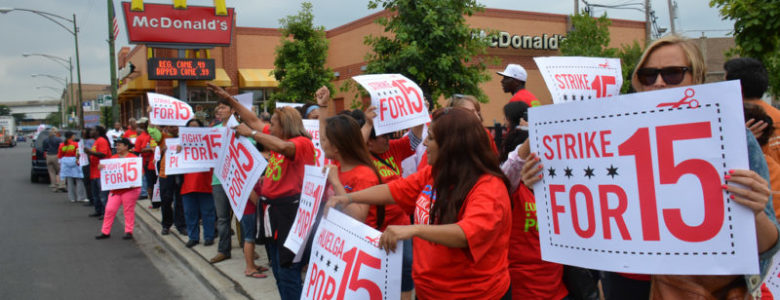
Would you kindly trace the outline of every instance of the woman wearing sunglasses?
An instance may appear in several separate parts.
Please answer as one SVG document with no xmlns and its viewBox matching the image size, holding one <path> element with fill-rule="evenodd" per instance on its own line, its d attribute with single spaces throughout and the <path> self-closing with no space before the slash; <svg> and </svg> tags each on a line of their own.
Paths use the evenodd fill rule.
<svg viewBox="0 0 780 300">
<path fill-rule="evenodd" d="M 734 201 L 754 211 L 761 275 L 727 276 L 659 275 L 648 276 L 644 275 L 605 273 L 602 282 L 606 299 L 690 299 L 752 299 L 760 294 L 762 281 L 770 266 L 772 257 L 778 250 L 778 229 L 770 200 L 771 195 L 768 185 L 768 173 L 767 166 L 760 147 L 752 134 L 746 132 L 750 170 L 732 170 L 726 180 L 724 186 L 732 195 Z M 702 54 L 698 47 L 688 40 L 675 36 L 668 36 L 653 42 L 643 54 L 632 77 L 632 86 L 639 92 L 700 84 L 704 82 L 705 66 Z M 539 158 L 532 154 L 526 156 L 526 162 L 522 168 L 522 178 L 527 186 L 531 187 L 541 179 Z M 518 155 L 528 154 L 528 148 L 520 149 Z M 739 184 L 745 187 L 738 187 L 733 184 Z"/>
</svg>

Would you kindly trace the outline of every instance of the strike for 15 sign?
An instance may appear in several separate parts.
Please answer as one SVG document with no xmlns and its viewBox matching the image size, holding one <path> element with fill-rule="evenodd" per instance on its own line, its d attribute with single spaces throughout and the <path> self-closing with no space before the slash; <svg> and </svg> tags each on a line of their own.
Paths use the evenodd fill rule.
<svg viewBox="0 0 780 300">
<path fill-rule="evenodd" d="M 214 170 L 214 174 L 219 180 L 227 196 L 236 217 L 240 220 L 243 215 L 246 203 L 253 188 L 263 173 L 268 163 L 251 142 L 245 137 L 237 137 L 235 131 L 228 130 L 216 165 Z"/>
<path fill-rule="evenodd" d="M 740 87 L 739 82 L 723 82 L 621 96 L 603 100 L 552 105 L 531 108 L 529 116 L 530 147 L 543 163 L 543 179 L 534 186 L 537 208 L 542 258 L 548 261 L 595 269 L 631 273 L 712 275 L 721 274 L 754 274 L 759 272 L 754 215 L 749 209 L 734 202 L 721 187 L 730 169 L 749 169 Z"/>
<path fill-rule="evenodd" d="M 101 190 L 105 191 L 142 186 L 142 158 L 138 157 L 133 157 L 129 158 L 104 159 L 99 161 L 102 168 L 100 171 Z"/>
<path fill-rule="evenodd" d="M 296 254 L 296 258 L 301 255 L 304 249 L 313 225 L 320 211 L 320 206 L 325 190 L 329 168 L 323 173 L 321 167 L 306 165 L 298 211 L 284 245 L 286 247 Z"/>
<path fill-rule="evenodd" d="M 619 95 L 623 80 L 620 59 L 612 58 L 582 57 L 533 57 L 552 96 L 553 102 L 557 104 L 566 102 L 579 101 L 615 96 Z"/>
<path fill-rule="evenodd" d="M 310 135 L 315 148 L 315 166 L 320 167 L 334 163 L 329 159 L 325 158 L 324 153 L 321 147 L 320 141 L 319 130 L 319 120 L 302 120 L 305 129 Z"/>
<path fill-rule="evenodd" d="M 150 119 L 150 123 L 154 125 L 182 126 L 186 126 L 187 121 L 194 117 L 194 113 L 190 105 L 182 101 L 170 96 L 149 92 L 147 95 L 150 108 L 151 106 Z"/>
<path fill-rule="evenodd" d="M 400 298 L 402 257 L 403 244 L 399 241 L 395 252 L 388 254 L 383 250 L 378 248 L 378 241 L 382 233 L 334 209 L 330 209 L 326 217 L 322 219 L 315 234 L 301 299 L 311 300 L 332 299 L 366 299 L 375 300 Z"/>
<path fill-rule="evenodd" d="M 372 105 L 377 108 L 377 115 L 373 121 L 376 134 L 380 135 L 409 128 L 430 122 L 430 117 L 427 109 L 422 91 L 417 84 L 400 74 L 375 74 L 371 75 L 362 75 L 353 77 L 354 80 L 360 84 L 370 93 L 372 100 Z"/>
<path fill-rule="evenodd" d="M 222 127 L 213 127 L 209 128 L 195 127 L 181 127 L 179 130 L 179 138 L 182 148 L 183 158 L 181 162 L 182 167 L 193 168 L 213 168 L 217 161 L 222 144 L 223 138 L 226 128 Z"/>
</svg>

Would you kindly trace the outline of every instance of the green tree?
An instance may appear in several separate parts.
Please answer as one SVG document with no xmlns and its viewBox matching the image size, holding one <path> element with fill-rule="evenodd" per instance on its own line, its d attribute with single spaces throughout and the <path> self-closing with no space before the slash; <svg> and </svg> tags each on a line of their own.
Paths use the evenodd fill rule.
<svg viewBox="0 0 780 300">
<path fill-rule="evenodd" d="M 723 20 L 734 20 L 734 35 L 736 47 L 728 52 L 727 55 L 738 55 L 744 57 L 750 57 L 761 60 L 767 68 L 769 75 L 769 92 L 776 97 L 780 94 L 780 1 L 750 0 L 710 0 L 710 6 L 719 8 Z"/>
<path fill-rule="evenodd" d="M 112 127 L 114 122 L 113 120 L 112 107 L 100 107 L 100 124 L 102 124 L 108 128 Z"/>
<path fill-rule="evenodd" d="M 479 84 L 490 79 L 486 71 L 487 61 L 479 56 L 485 54 L 488 44 L 486 39 L 474 37 L 472 28 L 466 23 L 465 16 L 470 16 L 484 8 L 475 0 L 370 0 L 368 6 L 371 10 L 380 7 L 391 12 L 391 18 L 379 18 L 376 22 L 383 26 L 388 35 L 366 37 L 364 43 L 373 49 L 366 56 L 367 66 L 365 74 L 399 73 L 409 78 L 419 85 L 427 99 L 438 99 L 441 95 L 448 96 L 457 93 L 474 95 L 484 103 L 488 100 L 483 91 L 479 88 Z M 429 105 L 433 108 L 437 101 L 429 101 Z"/>
<path fill-rule="evenodd" d="M 609 27 L 611 23 L 605 12 L 600 18 L 595 18 L 583 13 L 579 13 L 571 16 L 572 28 L 568 33 L 566 38 L 561 42 L 560 51 L 563 56 L 580 56 L 601 57 L 620 58 L 623 77 L 623 84 L 621 88 L 621 93 L 626 93 L 631 91 L 631 75 L 644 49 L 635 40 L 633 44 L 623 45 L 620 49 L 609 47 L 610 40 Z"/>
<path fill-rule="evenodd" d="M 328 42 L 325 36 L 324 27 L 320 26 L 315 27 L 313 23 L 312 4 L 308 2 L 303 2 L 301 11 L 296 15 L 292 15 L 280 20 L 282 37 L 280 46 L 276 48 L 275 68 L 273 74 L 279 82 L 279 91 L 272 95 L 272 101 L 295 102 L 314 102 L 314 93 L 318 88 L 324 85 L 333 90 L 331 82 L 333 78 L 333 71 L 324 66 L 327 58 Z"/>
<path fill-rule="evenodd" d="M 56 127 L 60 127 L 61 123 L 62 125 L 61 117 L 59 112 L 53 112 L 48 114 L 45 120 L 47 124 Z"/>
<path fill-rule="evenodd" d="M 14 118 L 16 123 L 18 124 L 23 120 L 26 118 L 26 114 L 22 113 L 13 113 L 12 115 Z"/>
<path fill-rule="evenodd" d="M 4 116 L 12 114 L 11 113 L 10 107 L 9 107 L 6 105 L 0 105 L 0 116 Z"/>
</svg>

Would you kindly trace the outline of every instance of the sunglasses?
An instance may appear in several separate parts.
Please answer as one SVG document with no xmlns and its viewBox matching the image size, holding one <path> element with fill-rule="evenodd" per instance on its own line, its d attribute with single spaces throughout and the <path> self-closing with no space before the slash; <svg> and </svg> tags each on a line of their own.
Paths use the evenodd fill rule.
<svg viewBox="0 0 780 300">
<path fill-rule="evenodd" d="M 662 78 L 665 83 L 671 85 L 675 85 L 680 83 L 684 80 L 685 73 L 691 70 L 689 67 L 685 67 L 673 66 L 674 67 L 656 68 L 640 68 L 637 72 L 637 78 L 640 83 L 646 86 L 651 85 L 655 83 L 659 74 L 660 74 Z"/>
</svg>

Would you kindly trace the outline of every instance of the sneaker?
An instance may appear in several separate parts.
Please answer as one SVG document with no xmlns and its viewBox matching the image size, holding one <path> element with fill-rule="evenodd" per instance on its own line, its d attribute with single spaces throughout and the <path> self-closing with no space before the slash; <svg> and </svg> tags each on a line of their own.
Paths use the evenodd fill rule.
<svg viewBox="0 0 780 300">
<path fill-rule="evenodd" d="M 204 242 L 204 246 L 210 246 L 214 244 L 214 240 L 212 239 L 208 239 L 210 240 L 205 240 Z"/>
<path fill-rule="evenodd" d="M 133 239 L 133 234 L 131 233 L 125 233 L 123 237 L 121 238 L 124 240 L 128 240 Z"/>
<path fill-rule="evenodd" d="M 84 199 L 83 199 L 79 202 L 88 203 L 90 202 L 90 200 L 86 198 Z"/>
<path fill-rule="evenodd" d="M 199 244 L 199 241 L 195 240 L 190 240 L 184 245 L 188 248 L 191 248 L 196 245 Z"/>
<path fill-rule="evenodd" d="M 170 229 L 168 228 L 163 228 L 161 231 L 161 235 L 168 235 L 170 233 Z"/>
<path fill-rule="evenodd" d="M 99 217 L 103 215 L 104 214 L 97 213 L 93 213 L 88 215 L 90 216 L 88 217 Z"/>
<path fill-rule="evenodd" d="M 110 233 L 109 235 L 101 233 L 100 235 L 94 237 L 98 240 L 110 238 Z"/>
</svg>

